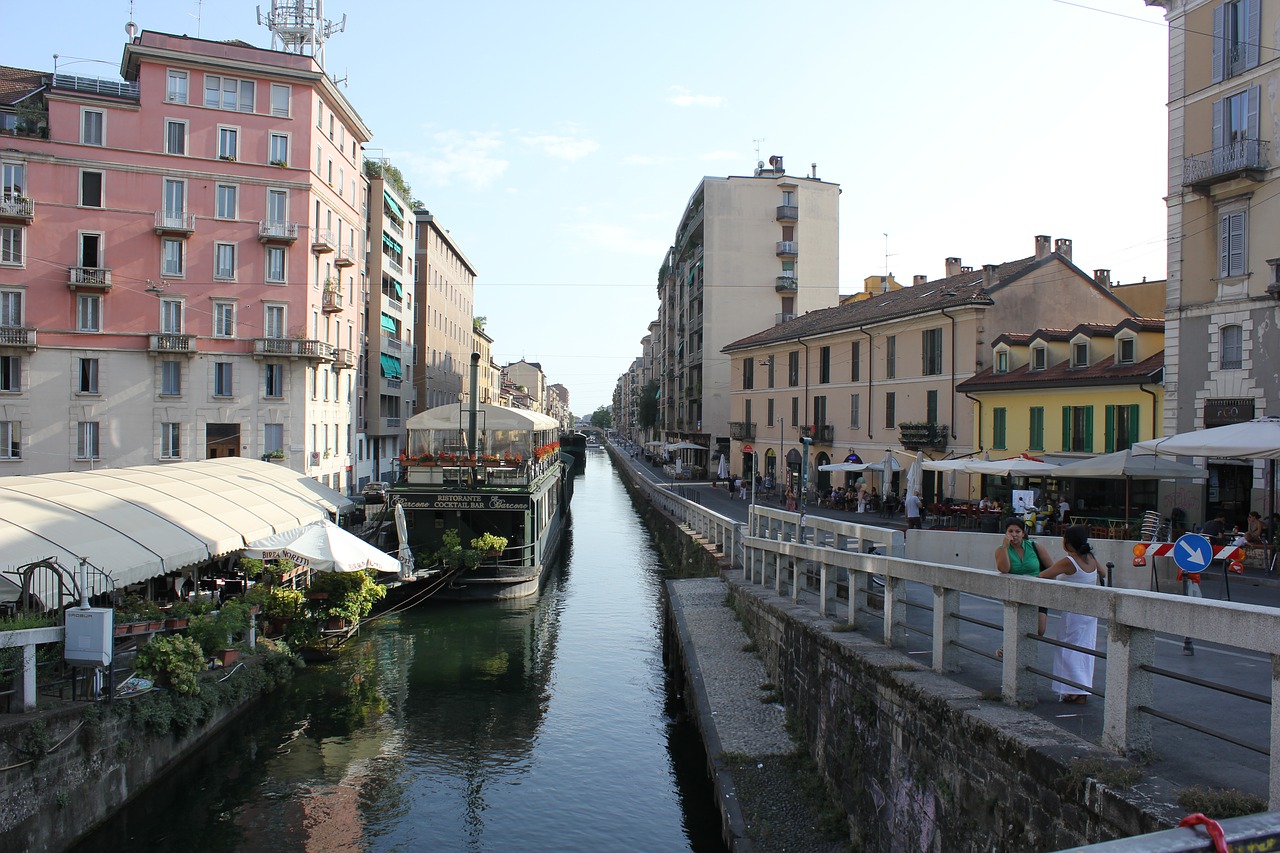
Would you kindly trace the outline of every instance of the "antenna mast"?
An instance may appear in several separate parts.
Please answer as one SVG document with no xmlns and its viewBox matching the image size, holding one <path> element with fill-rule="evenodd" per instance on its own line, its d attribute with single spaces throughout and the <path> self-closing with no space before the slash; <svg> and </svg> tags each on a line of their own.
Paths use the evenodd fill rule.
<svg viewBox="0 0 1280 853">
<path fill-rule="evenodd" d="M 271 49 L 312 56 L 323 70 L 325 63 L 325 44 L 328 38 L 334 34 L 345 30 L 346 14 L 338 24 L 324 18 L 324 0 L 272 0 L 269 12 L 265 16 L 257 6 L 258 23 L 267 27 L 272 34 Z"/>
</svg>

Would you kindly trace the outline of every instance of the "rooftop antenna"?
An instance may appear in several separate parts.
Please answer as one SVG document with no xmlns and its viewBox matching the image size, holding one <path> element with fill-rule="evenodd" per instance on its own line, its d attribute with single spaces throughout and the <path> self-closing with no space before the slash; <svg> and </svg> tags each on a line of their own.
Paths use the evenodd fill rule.
<svg viewBox="0 0 1280 853">
<path fill-rule="evenodd" d="M 885 239 L 885 251 L 884 255 L 885 261 L 885 276 L 888 277 L 889 273 L 889 259 L 892 255 L 889 251 L 889 236 L 887 232 L 882 232 Z"/>
<path fill-rule="evenodd" d="M 258 23 L 267 27 L 272 33 L 272 49 L 313 57 L 323 70 L 325 62 L 325 44 L 328 38 L 334 34 L 345 30 L 346 18 L 345 13 L 340 22 L 334 23 L 324 17 L 324 0 L 272 0 L 269 12 L 263 15 L 260 5 L 257 9 Z"/>
<path fill-rule="evenodd" d="M 197 0 L 197 12 L 191 16 L 196 19 L 197 27 L 197 38 L 200 38 L 201 34 L 202 10 L 203 0 Z"/>
</svg>

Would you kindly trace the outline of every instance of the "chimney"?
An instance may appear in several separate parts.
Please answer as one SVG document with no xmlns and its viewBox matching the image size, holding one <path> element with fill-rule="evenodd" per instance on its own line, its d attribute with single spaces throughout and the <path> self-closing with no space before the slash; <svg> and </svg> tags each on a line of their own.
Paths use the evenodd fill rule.
<svg viewBox="0 0 1280 853">
<path fill-rule="evenodd" d="M 1072 241 L 1067 238 L 1060 238 L 1054 241 L 1054 251 L 1064 257 L 1069 261 L 1072 260 Z"/>
<path fill-rule="evenodd" d="M 995 287 L 999 282 L 999 276 L 997 272 L 997 265 L 993 264 L 985 264 L 983 267 L 983 276 L 982 283 L 984 288 L 989 290 Z"/>
<path fill-rule="evenodd" d="M 1094 277 L 1095 283 L 1104 288 L 1110 288 L 1111 284 L 1110 270 L 1104 269 L 1094 269 Z"/>
<path fill-rule="evenodd" d="M 913 276 L 913 286 L 920 286 L 926 284 L 927 280 L 927 275 L 918 274 Z"/>
<path fill-rule="evenodd" d="M 958 257 L 949 257 L 945 259 L 945 268 L 946 270 L 945 277 L 951 277 L 960 274 L 961 270 L 961 259 Z"/>
<path fill-rule="evenodd" d="M 1035 259 L 1040 260 L 1046 258 L 1051 252 L 1051 237 L 1047 235 L 1037 235 L 1035 238 Z"/>
<path fill-rule="evenodd" d="M 972 266 L 961 266 L 960 270 L 961 274 L 970 273 L 974 270 Z"/>
</svg>

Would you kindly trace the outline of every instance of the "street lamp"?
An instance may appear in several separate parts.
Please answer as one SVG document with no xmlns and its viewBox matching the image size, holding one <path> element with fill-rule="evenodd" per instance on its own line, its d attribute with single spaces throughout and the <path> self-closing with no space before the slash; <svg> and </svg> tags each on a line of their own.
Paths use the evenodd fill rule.
<svg viewBox="0 0 1280 853">
<path fill-rule="evenodd" d="M 802 545 L 805 540 L 805 534 L 808 468 L 809 450 L 813 439 L 808 436 L 802 436 L 801 440 L 803 449 L 800 488 L 800 501 L 799 538 Z"/>
<path fill-rule="evenodd" d="M 784 428 L 784 420 L 780 415 L 779 420 L 779 449 L 777 469 L 775 473 L 775 483 L 782 494 L 785 504 L 785 489 L 786 485 L 783 481 L 781 472 L 784 470 L 784 436 L 783 432 Z"/>
</svg>

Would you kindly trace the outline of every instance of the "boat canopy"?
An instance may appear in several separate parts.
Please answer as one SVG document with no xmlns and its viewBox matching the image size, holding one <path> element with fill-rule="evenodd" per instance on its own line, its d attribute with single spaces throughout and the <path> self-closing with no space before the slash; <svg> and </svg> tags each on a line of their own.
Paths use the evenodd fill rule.
<svg viewBox="0 0 1280 853">
<path fill-rule="evenodd" d="M 409 454 L 452 452 L 487 453 L 495 454 L 518 453 L 529 456 L 536 448 L 558 440 L 560 425 L 556 419 L 531 410 L 517 409 L 490 404 L 477 404 L 477 448 L 466 447 L 469 408 L 462 404 L 450 404 L 425 411 L 410 417 L 406 423 L 409 435 Z"/>
</svg>

